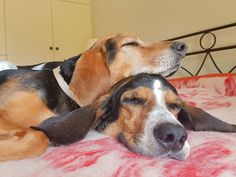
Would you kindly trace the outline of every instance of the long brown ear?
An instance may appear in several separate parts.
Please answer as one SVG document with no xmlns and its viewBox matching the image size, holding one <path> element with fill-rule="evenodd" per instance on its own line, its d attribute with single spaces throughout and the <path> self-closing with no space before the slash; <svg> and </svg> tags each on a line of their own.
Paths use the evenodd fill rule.
<svg viewBox="0 0 236 177">
<path fill-rule="evenodd" d="M 110 78 L 109 67 L 108 69 L 106 55 L 103 54 L 102 51 L 94 50 L 89 50 L 85 52 L 84 52 L 80 59 L 77 61 L 75 69 L 70 83 L 69 86 L 72 91 L 79 101 L 80 106 L 85 106 L 91 103 L 97 98 L 107 92 L 110 87 L 111 87 Z"/>
<path fill-rule="evenodd" d="M 186 103 L 184 103 L 183 109 L 179 112 L 178 117 L 179 121 L 188 129 L 198 131 L 210 131 L 229 132 L 236 132 L 236 125 L 230 124 L 223 121 L 213 116 L 201 109 L 190 105 Z"/>
<path fill-rule="evenodd" d="M 93 128 L 93 124 L 94 126 L 103 112 L 102 106 L 104 101 L 109 97 L 109 94 L 107 94 L 102 96 L 94 102 L 88 106 L 82 107 L 73 111 L 69 112 L 53 117 L 51 117 L 42 122 L 39 126 L 31 126 L 32 129 L 44 132 L 44 133 L 54 145 L 68 144 L 73 143 L 82 139 L 86 136 L 89 130 Z"/>
<path fill-rule="evenodd" d="M 94 108 L 90 106 L 86 106 L 75 110 L 71 112 L 65 113 L 61 115 L 49 118 L 44 121 L 38 126 L 32 126 L 31 128 L 35 129 L 36 130 L 43 131 L 44 133 L 49 139 L 52 142 L 56 145 L 73 143 L 80 140 L 85 137 L 95 120 L 96 110 L 94 110 Z"/>
</svg>

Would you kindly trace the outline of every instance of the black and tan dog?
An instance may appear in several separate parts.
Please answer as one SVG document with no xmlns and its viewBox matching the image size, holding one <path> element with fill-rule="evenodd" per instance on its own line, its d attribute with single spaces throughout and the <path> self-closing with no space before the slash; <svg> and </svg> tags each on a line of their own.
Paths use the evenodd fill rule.
<svg viewBox="0 0 236 177">
<path fill-rule="evenodd" d="M 0 150 L 0 160 L 18 159 L 42 154 L 46 149 L 48 145 L 48 139 L 43 133 L 31 129 L 30 126 L 36 126 L 49 117 L 71 111 L 81 106 L 85 106 L 90 104 L 99 97 L 104 94 L 116 83 L 122 79 L 129 76 L 144 72 L 151 73 L 159 73 L 163 76 L 167 76 L 173 74 L 179 67 L 187 49 L 185 44 L 177 42 L 145 43 L 136 37 L 129 34 L 120 34 L 102 39 L 97 42 L 80 56 L 76 56 L 62 63 L 58 69 L 52 70 L 33 71 L 29 70 L 8 70 L 0 72 Z"/>
<path fill-rule="evenodd" d="M 181 160 L 186 159 L 189 154 L 190 148 L 187 139 L 187 133 L 186 129 L 195 130 L 221 131 L 226 132 L 236 132 L 236 126 L 228 124 L 210 115 L 199 108 L 195 108 L 187 104 L 179 97 L 175 88 L 159 75 L 139 74 L 122 80 L 116 84 L 110 92 L 89 105 L 75 110 L 69 113 L 47 119 L 38 127 L 32 127 L 44 132 L 52 142 L 58 145 L 72 143 L 81 139 L 87 133 L 89 129 L 94 129 L 105 134 L 113 137 L 117 139 L 133 152 L 144 154 L 142 155 L 169 157 Z"/>
</svg>

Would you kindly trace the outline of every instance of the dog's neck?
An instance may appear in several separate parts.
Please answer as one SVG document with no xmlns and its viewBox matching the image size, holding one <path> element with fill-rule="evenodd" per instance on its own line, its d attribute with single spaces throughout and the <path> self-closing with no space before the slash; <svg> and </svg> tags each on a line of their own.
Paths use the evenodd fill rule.
<svg viewBox="0 0 236 177">
<path fill-rule="evenodd" d="M 60 66 L 58 67 L 54 69 L 53 68 L 53 72 L 55 79 L 56 79 L 58 84 L 65 94 L 78 104 L 79 106 L 82 105 L 79 100 L 70 89 L 68 84 L 63 76 L 61 75 L 60 70 Z"/>
</svg>

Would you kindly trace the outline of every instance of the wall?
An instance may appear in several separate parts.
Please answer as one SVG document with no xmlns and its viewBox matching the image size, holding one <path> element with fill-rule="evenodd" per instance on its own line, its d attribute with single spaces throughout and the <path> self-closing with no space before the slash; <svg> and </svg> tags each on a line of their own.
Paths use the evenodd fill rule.
<svg viewBox="0 0 236 177">
<path fill-rule="evenodd" d="M 5 31 L 5 22 L 4 15 L 5 17 L 4 4 L 4 0 L 0 0 L 0 60 L 6 60 L 6 46 Z"/>
<path fill-rule="evenodd" d="M 234 22 L 236 22 L 236 0 L 227 0 L 223 1 L 217 0 L 201 0 L 195 1 L 183 0 L 179 1 L 167 0 L 163 1 L 159 0 L 92 0 L 93 38 L 99 38 L 109 34 L 123 32 L 131 32 L 135 33 L 144 40 L 153 41 L 159 41 L 184 34 Z M 236 26 L 233 31 L 231 30 L 219 33 L 219 38 L 217 41 L 217 46 L 222 46 L 226 44 L 236 44 Z M 231 66 L 236 64 L 235 59 L 236 57 L 222 60 L 222 57 L 225 58 L 227 54 L 220 54 L 216 53 L 216 58 L 221 58 L 221 60 L 217 59 L 217 63 L 223 66 L 223 71 L 227 72 Z M 192 71 L 196 72 L 197 68 L 196 66 L 200 64 L 201 59 L 199 57 L 189 60 L 185 60 L 184 65 L 191 68 Z M 197 45 L 199 39 L 194 39 L 185 41 L 189 44 L 190 50 L 196 50 L 200 47 L 195 46 Z M 216 71 L 211 66 L 211 62 L 207 61 L 208 66 L 204 68 L 202 74 Z M 206 39 L 206 43 L 210 43 L 212 39 Z M 234 56 L 236 56 L 236 52 L 235 50 Z M 226 33 L 228 37 L 225 37 Z M 230 51 L 230 57 L 232 55 Z"/>
</svg>

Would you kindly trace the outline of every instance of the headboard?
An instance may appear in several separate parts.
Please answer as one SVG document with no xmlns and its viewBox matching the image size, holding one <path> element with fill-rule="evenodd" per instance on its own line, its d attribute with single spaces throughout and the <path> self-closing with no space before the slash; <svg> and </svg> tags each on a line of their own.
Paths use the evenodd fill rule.
<svg viewBox="0 0 236 177">
<path fill-rule="evenodd" d="M 186 57 L 181 68 L 184 72 L 191 76 L 195 76 L 200 75 L 202 70 L 207 62 L 215 68 L 214 70 L 219 73 L 229 73 L 236 72 L 236 23 L 232 23 L 230 24 L 224 25 L 195 32 L 168 39 L 166 39 L 172 41 L 176 40 L 180 40 L 185 42 L 189 45 L 190 43 L 189 51 L 186 55 Z M 185 62 L 189 60 L 192 57 L 197 58 L 198 62 L 191 67 L 196 67 L 193 72 L 190 68 L 185 66 Z M 231 62 L 224 57 L 223 58 L 224 61 L 222 61 L 222 55 L 219 54 L 220 52 L 224 53 L 230 51 L 230 54 L 228 54 L 231 58 Z M 230 62 L 231 66 L 224 70 L 222 70 L 222 66 Z M 229 34 L 227 42 L 223 40 Z M 217 57 L 221 56 L 221 62 L 217 62 L 216 60 L 220 61 Z M 216 52 L 218 55 L 214 56 Z"/>
</svg>

